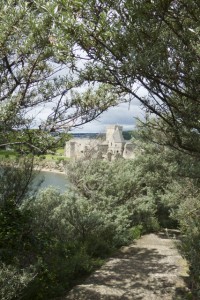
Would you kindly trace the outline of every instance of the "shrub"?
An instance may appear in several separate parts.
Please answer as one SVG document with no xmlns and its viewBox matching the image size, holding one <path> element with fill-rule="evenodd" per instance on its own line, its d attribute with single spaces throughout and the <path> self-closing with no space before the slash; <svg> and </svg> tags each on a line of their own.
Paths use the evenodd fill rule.
<svg viewBox="0 0 200 300">
<path fill-rule="evenodd" d="M 6 265 L 1 263 L 0 266 L 0 299 L 3 300 L 11 300 L 15 298 L 19 299 L 25 288 L 29 285 L 31 281 L 33 281 L 36 274 L 35 274 L 34 270 L 30 269 L 24 269 L 20 270 L 20 269 L 14 266 L 10 265 Z"/>
<path fill-rule="evenodd" d="M 143 232 L 143 226 L 141 225 L 137 225 L 129 229 L 130 238 L 133 239 L 139 239 Z"/>
<path fill-rule="evenodd" d="M 190 284 L 192 291 L 197 298 L 196 299 L 200 297 L 200 250 L 199 252 L 200 246 L 200 199 L 198 195 L 196 198 L 192 198 L 188 197 L 180 206 L 178 212 L 176 216 L 180 222 L 181 236 L 181 250 L 183 254 L 186 258 L 188 262 L 189 266 L 190 278 Z"/>
<path fill-rule="evenodd" d="M 112 164 L 106 161 L 94 160 L 68 164 L 68 180 L 71 181 L 77 191 L 95 205 L 98 210 L 103 210 L 107 213 L 105 217 L 115 223 L 117 230 L 119 234 L 117 239 L 123 243 L 128 241 L 127 236 L 127 229 L 141 223 L 146 231 L 156 230 L 154 229 L 158 227 L 158 221 L 156 225 L 156 212 L 157 208 L 154 194 L 150 189 L 145 186 L 145 192 L 142 184 L 144 175 L 140 174 L 137 161 L 133 160 L 119 160 L 112 162 Z"/>
<path fill-rule="evenodd" d="M 37 271 L 37 275 L 27 288 L 25 299 L 46 299 L 57 296 L 62 295 L 67 288 L 71 285 L 75 278 L 82 276 L 89 273 L 102 262 L 99 258 L 104 258 L 112 252 L 115 247 L 114 237 L 117 233 L 116 227 L 114 222 L 108 222 L 103 211 L 98 210 L 89 202 L 83 197 L 74 193 L 67 193 L 63 196 L 57 191 L 53 189 L 46 189 L 38 194 L 35 199 L 24 204 L 22 207 L 23 212 L 31 211 L 31 232 L 34 242 L 31 246 L 31 251 L 34 252 L 35 260 L 35 267 Z"/>
</svg>

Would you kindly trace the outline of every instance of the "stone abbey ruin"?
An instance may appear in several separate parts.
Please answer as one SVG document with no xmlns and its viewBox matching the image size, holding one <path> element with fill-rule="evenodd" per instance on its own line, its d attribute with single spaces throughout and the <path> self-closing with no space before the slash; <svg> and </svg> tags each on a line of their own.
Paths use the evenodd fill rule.
<svg viewBox="0 0 200 300">
<path fill-rule="evenodd" d="M 105 141 L 101 138 L 90 139 L 88 138 L 74 138 L 66 142 L 65 151 L 65 156 L 71 158 L 77 159 L 84 158 L 89 158 L 89 157 L 93 158 L 106 159 L 110 161 L 116 159 L 121 158 L 125 158 L 125 159 L 134 157 L 134 152 L 133 150 L 134 146 L 132 142 L 125 140 L 122 134 L 122 126 L 115 125 L 111 125 L 107 127 Z"/>
</svg>

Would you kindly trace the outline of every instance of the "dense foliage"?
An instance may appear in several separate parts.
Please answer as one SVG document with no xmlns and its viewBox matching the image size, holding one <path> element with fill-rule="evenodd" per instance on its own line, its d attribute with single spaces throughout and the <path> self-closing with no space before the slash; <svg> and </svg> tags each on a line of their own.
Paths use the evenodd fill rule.
<svg viewBox="0 0 200 300">
<path fill-rule="evenodd" d="M 75 279 L 84 276 L 101 264 L 104 258 L 111 254 L 114 250 L 139 236 L 143 230 L 157 227 L 154 223 L 154 212 L 151 204 L 137 207 L 131 204 L 130 197 L 132 197 L 131 188 L 131 183 L 124 181 L 116 191 L 112 185 L 116 181 L 115 187 L 118 187 L 119 179 L 117 175 L 120 167 L 110 165 L 100 161 L 93 164 L 88 172 L 85 185 L 92 186 L 95 195 L 90 197 L 75 187 L 62 195 L 53 189 L 44 190 L 39 193 L 29 192 L 25 179 L 28 178 L 28 170 L 32 165 L 30 161 L 25 164 L 22 160 L 17 168 L 11 167 L 2 171 L 5 184 L 1 185 L 2 197 L 1 201 L 0 220 L 1 280 L 1 299 L 47 299 L 61 295 L 73 284 Z M 101 185 L 98 189 L 99 180 L 106 171 L 109 167 L 107 174 L 110 178 L 116 167 L 115 177 L 112 182 L 107 181 L 108 184 L 100 195 Z M 96 178 L 91 183 L 89 172 L 95 172 Z M 80 168 L 73 177 L 82 176 Z M 101 167 L 101 172 L 98 172 L 97 166 Z M 144 227 L 146 220 L 149 226 Z M 127 168 L 127 176 L 131 176 Z M 142 215 L 143 220 L 138 222 Z M 10 287 L 10 282 L 14 283 Z M 31 176 L 29 181 L 31 185 Z M 96 192 L 94 189 L 96 184 Z"/>
<path fill-rule="evenodd" d="M 191 173 L 187 172 L 187 167 L 191 161 L 191 156 L 183 155 L 184 165 L 180 159 L 180 153 L 158 144 L 147 142 L 146 137 L 146 129 L 134 131 L 136 159 L 132 160 L 125 160 L 121 159 L 111 162 L 99 160 L 87 160 L 68 163 L 67 169 L 70 186 L 64 195 L 55 190 L 50 189 L 34 193 L 34 189 L 30 190 L 32 179 L 32 160 L 18 161 L 18 168 L 14 167 L 3 169 L 1 191 L 0 229 L 1 271 L 1 287 L 2 299 L 46 299 L 64 294 L 74 282 L 75 278 L 79 278 L 86 275 L 102 263 L 103 259 L 109 255 L 120 246 L 130 242 L 144 233 L 156 231 L 163 227 L 180 228 L 182 235 L 181 251 L 189 263 L 193 291 L 198 295 L 200 270 L 199 263 L 199 179 L 195 177 L 194 165 Z M 6 282 L 13 282 L 12 289 Z"/>
<path fill-rule="evenodd" d="M 112 164 L 98 161 L 86 162 L 69 166 L 70 179 L 75 186 L 64 196 L 52 190 L 35 194 L 29 190 L 32 179 L 32 162 L 26 160 L 1 169 L 0 176 L 0 251 L 1 257 L 0 282 L 2 299 L 43 299 L 55 296 L 55 292 L 62 294 L 76 275 L 88 272 L 116 247 L 127 242 L 138 233 L 157 229 L 161 226 L 179 226 L 182 233 L 182 252 L 188 260 L 193 290 L 198 298 L 200 291 L 199 239 L 200 235 L 199 212 L 200 144 L 199 109 L 199 73 L 200 43 L 199 39 L 200 17 L 200 4 L 198 0 L 119 1 L 85 0 L 29 1 L 3 0 L 0 9 L 0 146 L 4 148 L 9 145 L 22 153 L 32 152 L 42 154 L 55 146 L 55 139 L 48 134 L 60 126 L 71 127 L 86 123 L 98 116 L 109 107 L 121 101 L 139 100 L 147 112 L 147 119 L 143 130 L 134 134 L 138 141 L 138 155 L 134 161 L 117 161 Z M 34 118 L 45 105 L 49 110 L 45 120 L 38 120 L 39 130 L 29 130 L 35 125 Z M 154 120 L 148 116 L 152 113 L 157 116 Z"/>
<path fill-rule="evenodd" d="M 51 189 L 36 194 L 33 190 L 29 194 L 28 185 L 31 181 L 32 160 L 19 162 L 18 168 L 11 167 L 7 169 L 3 169 L 1 190 L 2 194 L 0 220 L 1 251 L 2 293 L 2 299 L 12 299 L 20 297 L 24 299 L 45 299 L 63 294 L 70 286 L 76 277 L 83 276 L 101 264 L 103 259 L 110 254 L 117 248 L 130 242 L 141 235 L 141 233 L 158 230 L 159 226 L 157 215 L 157 201 L 156 194 L 152 187 L 152 182 L 144 184 L 144 172 L 139 161 L 127 161 L 121 160 L 111 163 L 99 160 L 70 163 L 68 167 L 68 172 L 72 187 L 63 195 Z M 13 283 L 12 290 L 7 283 L 6 277 L 12 279 Z M 146 166 L 145 173 L 149 167 L 145 161 Z"/>
<path fill-rule="evenodd" d="M 63 126 L 68 130 L 72 127 L 89 122 L 108 108 L 116 103 L 117 99 L 111 87 L 107 84 L 102 85 L 91 88 L 89 85 L 85 84 L 85 80 L 80 78 L 75 70 L 73 59 L 71 52 L 73 45 L 70 40 L 66 41 L 67 36 L 59 30 L 60 26 L 56 26 L 54 17 L 57 12 L 57 1 L 46 1 L 42 0 L 30 1 L 12 0 L 6 1 L 2 0 L 0 10 L 0 56 L 1 60 L 0 67 L 0 147 L 4 147 L 11 144 L 17 146 L 21 145 L 32 152 L 43 152 L 55 145 L 55 140 L 49 139 L 49 131 L 55 130 Z M 62 58 L 63 53 L 59 46 L 65 44 L 64 61 Z M 42 129 L 31 133 L 29 129 L 35 127 Z M 65 23 L 71 22 L 71 18 L 69 15 Z"/>
</svg>

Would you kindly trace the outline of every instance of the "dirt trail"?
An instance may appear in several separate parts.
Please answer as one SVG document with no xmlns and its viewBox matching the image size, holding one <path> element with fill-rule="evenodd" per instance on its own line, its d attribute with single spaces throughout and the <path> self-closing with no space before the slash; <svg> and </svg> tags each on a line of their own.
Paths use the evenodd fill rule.
<svg viewBox="0 0 200 300">
<path fill-rule="evenodd" d="M 127 247 L 123 247 L 119 253 L 114 257 L 109 259 L 102 268 L 95 272 L 82 284 L 77 286 L 63 299 L 68 300 L 120 300 L 118 299 L 127 300 L 184 300 L 184 295 L 185 285 L 184 281 L 187 276 L 187 265 L 185 261 L 180 255 L 177 250 L 175 244 L 178 241 L 163 234 L 156 235 L 154 234 L 150 234 L 144 236 L 133 244 Z"/>
</svg>

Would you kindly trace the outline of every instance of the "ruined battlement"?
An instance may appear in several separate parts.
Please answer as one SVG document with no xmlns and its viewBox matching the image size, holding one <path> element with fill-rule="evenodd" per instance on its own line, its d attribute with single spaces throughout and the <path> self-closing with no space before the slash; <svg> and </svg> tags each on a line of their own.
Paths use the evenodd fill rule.
<svg viewBox="0 0 200 300">
<path fill-rule="evenodd" d="M 77 159 L 83 157 L 92 157 L 97 158 L 106 159 L 110 161 L 121 157 L 124 158 L 130 158 L 134 157 L 133 145 L 130 141 L 126 141 L 123 137 L 122 133 L 123 127 L 118 125 L 109 125 L 106 130 L 106 141 L 102 141 L 101 139 L 84 139 L 76 138 L 72 139 L 66 143 L 65 150 L 65 154 L 67 157 Z"/>
</svg>

